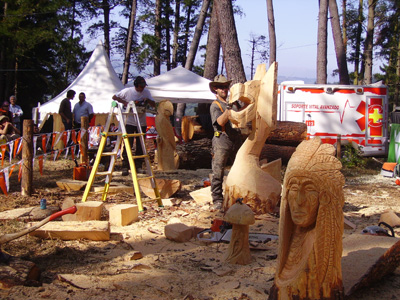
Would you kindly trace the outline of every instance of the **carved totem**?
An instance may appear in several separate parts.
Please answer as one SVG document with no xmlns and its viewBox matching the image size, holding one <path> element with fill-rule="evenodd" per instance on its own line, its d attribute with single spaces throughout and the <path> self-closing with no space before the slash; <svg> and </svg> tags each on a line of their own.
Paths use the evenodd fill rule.
<svg viewBox="0 0 400 300">
<path fill-rule="evenodd" d="M 157 141 L 157 147 L 158 169 L 163 171 L 176 170 L 179 164 L 179 157 L 176 151 L 176 145 L 174 132 L 170 121 L 170 117 L 173 113 L 173 106 L 171 102 L 167 100 L 164 100 L 159 103 L 157 110 L 157 116 L 155 117 L 155 121 L 156 129 L 158 134 Z"/>
<path fill-rule="evenodd" d="M 244 84 L 239 83 L 232 86 L 230 90 L 230 103 L 239 100 L 243 102 L 248 106 L 238 112 L 232 110 L 230 119 L 233 124 L 240 128 L 245 127 L 247 123 L 252 122 L 252 131 L 237 153 L 234 163 L 229 173 L 226 181 L 223 207 L 225 211 L 234 204 L 237 198 L 243 198 L 243 202 L 249 205 L 252 209 L 254 213 L 259 214 L 273 212 L 280 198 L 281 188 L 281 183 L 272 176 L 266 171 L 261 168 L 259 157 L 266 140 L 272 130 L 276 128 L 277 108 L 277 62 L 272 64 L 267 73 L 265 64 L 259 65 L 254 80 L 249 81 Z"/>
<path fill-rule="evenodd" d="M 342 247 L 342 239 L 344 224 L 343 210 L 344 198 L 343 192 L 344 178 L 340 171 L 342 166 L 340 162 L 335 156 L 335 148 L 329 144 L 322 144 L 320 138 L 315 138 L 311 140 L 304 141 L 297 147 L 288 164 L 284 179 L 280 212 L 278 261 L 274 284 L 271 289 L 269 299 L 343 299 L 343 291 L 341 265 Z"/>
</svg>

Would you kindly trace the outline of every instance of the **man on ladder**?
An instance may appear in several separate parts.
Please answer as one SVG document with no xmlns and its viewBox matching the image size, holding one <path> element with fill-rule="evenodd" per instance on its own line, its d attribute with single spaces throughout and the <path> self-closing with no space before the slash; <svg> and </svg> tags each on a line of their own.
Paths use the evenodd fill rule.
<svg viewBox="0 0 400 300">
<path fill-rule="evenodd" d="M 151 95 L 150 91 L 146 88 L 147 84 L 144 78 L 138 75 L 134 81 L 134 87 L 124 89 L 114 95 L 112 99 L 127 106 L 130 101 L 135 101 L 135 105 L 138 113 L 140 124 L 135 124 L 137 123 L 133 115 L 128 115 L 126 121 L 126 129 L 127 133 L 139 133 L 139 128 L 136 126 L 141 126 L 142 132 L 145 133 L 147 128 L 146 119 L 146 106 L 149 105 L 155 108 L 155 102 Z M 126 148 L 123 153 L 122 174 L 123 176 L 127 176 L 129 173 L 129 165 Z M 143 154 L 143 151 L 140 140 L 140 137 L 136 137 L 136 150 L 135 155 L 138 156 Z M 143 163 L 143 159 L 137 159 L 135 166 L 138 173 Z M 133 137 L 129 137 L 129 142 L 132 147 L 133 144 Z"/>
</svg>

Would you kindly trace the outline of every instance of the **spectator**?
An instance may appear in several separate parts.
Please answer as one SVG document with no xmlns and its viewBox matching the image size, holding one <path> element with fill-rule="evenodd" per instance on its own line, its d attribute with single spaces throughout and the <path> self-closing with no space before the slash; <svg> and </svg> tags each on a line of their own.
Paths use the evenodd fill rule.
<svg viewBox="0 0 400 300">
<path fill-rule="evenodd" d="M 74 90 L 68 90 L 67 93 L 67 97 L 61 101 L 61 103 L 59 109 L 59 113 L 62 119 L 63 125 L 64 123 L 65 130 L 69 130 L 72 129 L 72 115 L 70 99 L 71 101 L 74 97 L 76 93 Z"/>
<path fill-rule="evenodd" d="M 13 121 L 14 126 L 19 130 L 21 131 L 21 118 L 23 114 L 23 111 L 20 106 L 16 104 L 16 97 L 17 96 L 13 95 L 9 97 L 10 102 L 9 111 L 12 113 Z"/>
<path fill-rule="evenodd" d="M 85 101 L 86 98 L 85 93 L 81 92 L 79 95 L 79 102 L 75 104 L 73 111 L 74 124 L 74 128 L 81 128 L 81 117 L 88 117 L 89 119 L 89 123 L 93 117 L 94 113 L 93 112 L 93 108 L 91 104 L 89 102 Z"/>
<path fill-rule="evenodd" d="M 12 124 L 7 116 L 1 114 L 0 119 L 0 140 L 4 141 L 4 140 L 8 142 L 16 139 L 20 137 L 20 131 Z"/>
</svg>

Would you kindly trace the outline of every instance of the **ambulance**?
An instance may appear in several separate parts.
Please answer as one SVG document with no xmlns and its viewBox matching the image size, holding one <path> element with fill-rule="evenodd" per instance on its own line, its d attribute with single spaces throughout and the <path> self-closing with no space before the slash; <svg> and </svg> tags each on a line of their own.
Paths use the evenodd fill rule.
<svg viewBox="0 0 400 300">
<path fill-rule="evenodd" d="M 388 88 L 380 83 L 366 86 L 344 85 L 333 85 L 305 84 L 301 81 L 287 81 L 280 84 L 278 92 L 278 120 L 285 121 L 304 122 L 307 126 L 307 138 L 319 136 L 324 143 L 336 144 L 337 140 L 341 138 L 341 144 L 350 144 L 355 148 L 360 150 L 362 156 L 386 156 L 388 147 Z"/>
</svg>

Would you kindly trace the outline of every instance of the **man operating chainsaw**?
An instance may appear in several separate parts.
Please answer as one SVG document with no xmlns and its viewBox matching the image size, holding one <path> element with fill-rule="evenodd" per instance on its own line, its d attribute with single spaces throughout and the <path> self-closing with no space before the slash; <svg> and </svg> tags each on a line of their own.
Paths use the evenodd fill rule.
<svg viewBox="0 0 400 300">
<path fill-rule="evenodd" d="M 231 123 L 229 120 L 231 108 L 232 109 L 237 112 L 240 108 L 240 104 L 236 102 L 232 105 L 227 102 L 229 87 L 232 81 L 228 81 L 226 77 L 222 75 L 217 75 L 209 85 L 211 91 L 216 95 L 216 100 L 210 105 L 210 111 L 211 119 L 214 131 L 214 135 L 212 141 L 212 150 L 213 154 L 212 163 L 212 169 L 213 175 L 211 183 L 211 190 L 213 202 L 212 207 L 212 211 L 221 210 L 223 199 L 222 186 L 224 174 L 224 169 L 227 164 L 229 159 L 233 162 L 237 152 L 242 142 L 241 134 L 239 130 L 233 128 Z"/>
</svg>

